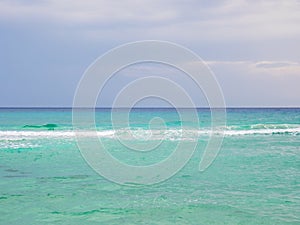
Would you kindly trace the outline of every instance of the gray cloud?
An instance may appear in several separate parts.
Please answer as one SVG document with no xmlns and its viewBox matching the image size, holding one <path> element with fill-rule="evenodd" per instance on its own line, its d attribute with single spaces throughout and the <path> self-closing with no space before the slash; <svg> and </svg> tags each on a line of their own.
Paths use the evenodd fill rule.
<svg viewBox="0 0 300 225">
<path fill-rule="evenodd" d="M 84 1 L 76 0 L 68 0 L 62 1 L 58 0 L 32 1 L 0 1 L 0 19 L 5 20 L 19 21 L 28 20 L 34 23 L 44 22 L 61 24 L 64 26 L 85 25 L 86 34 L 91 38 L 102 36 L 110 38 L 119 34 L 119 29 L 124 30 L 123 36 L 134 34 L 141 38 L 148 36 L 165 39 L 178 36 L 184 38 L 188 36 L 190 40 L 220 40 L 245 39 L 258 40 L 272 37 L 273 38 L 300 36 L 300 30 L 299 26 L 300 22 L 300 4 L 296 1 L 245 1 L 241 0 L 227 1 L 215 1 L 214 3 L 202 1 L 159 1 L 155 0 L 151 1 L 139 1 L 127 0 L 118 2 L 93 0 Z"/>
</svg>

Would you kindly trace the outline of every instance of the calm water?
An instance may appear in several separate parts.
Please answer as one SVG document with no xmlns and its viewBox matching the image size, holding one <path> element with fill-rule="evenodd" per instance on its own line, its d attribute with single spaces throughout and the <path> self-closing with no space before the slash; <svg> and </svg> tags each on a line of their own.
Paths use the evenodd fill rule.
<svg viewBox="0 0 300 225">
<path fill-rule="evenodd" d="M 224 140 L 220 153 L 212 165 L 204 172 L 198 172 L 199 162 L 209 136 L 210 114 L 209 109 L 199 109 L 200 128 L 186 121 L 181 121 L 175 110 L 167 109 L 134 109 L 130 115 L 130 130 L 121 119 L 113 129 L 110 119 L 110 109 L 97 110 L 96 119 L 98 134 L 111 154 L 122 161 L 135 165 L 148 165 L 165 159 L 174 149 L 179 142 L 198 141 L 198 146 L 196 152 L 187 165 L 177 174 L 163 183 L 150 186 L 123 186 L 110 182 L 94 172 L 83 159 L 77 146 L 72 128 L 72 113 L 70 109 L 0 109 L 0 224 L 173 224 L 300 224 L 300 109 L 228 109 Z M 130 144 L 150 143 L 159 140 L 164 140 L 159 148 L 150 152 L 142 152 L 130 151 L 119 142 L 116 136 Z M 166 128 L 162 129 L 160 125 L 149 127 L 148 123 L 154 116 L 164 119 Z M 181 127 L 183 122 L 190 128 L 182 132 Z M 122 115 L 122 110 L 116 114 Z"/>
</svg>

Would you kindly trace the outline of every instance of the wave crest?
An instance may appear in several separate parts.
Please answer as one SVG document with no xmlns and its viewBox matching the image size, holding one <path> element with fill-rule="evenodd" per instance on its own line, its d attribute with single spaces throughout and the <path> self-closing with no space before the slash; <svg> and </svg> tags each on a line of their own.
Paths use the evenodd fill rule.
<svg viewBox="0 0 300 225">
<path fill-rule="evenodd" d="M 193 128 L 183 129 L 180 128 L 174 129 L 175 128 L 163 130 L 158 129 L 152 130 L 140 128 L 130 129 L 127 128 L 99 130 L 96 133 L 90 130 L 81 130 L 77 133 L 82 137 L 89 137 L 97 135 L 98 137 L 105 138 L 135 139 L 142 140 L 196 140 L 201 136 L 209 136 L 212 134 L 228 136 L 260 135 L 300 135 L 300 125 L 292 124 L 255 124 L 246 129 L 242 129 L 238 126 L 230 126 L 212 131 L 211 129 L 207 128 L 197 129 Z M 39 131 L 35 130 L 8 130 L 6 131 L 0 131 L 0 140 L 19 140 L 53 138 L 75 138 L 75 132 L 72 130 L 57 130 L 47 131 L 43 130 Z"/>
</svg>

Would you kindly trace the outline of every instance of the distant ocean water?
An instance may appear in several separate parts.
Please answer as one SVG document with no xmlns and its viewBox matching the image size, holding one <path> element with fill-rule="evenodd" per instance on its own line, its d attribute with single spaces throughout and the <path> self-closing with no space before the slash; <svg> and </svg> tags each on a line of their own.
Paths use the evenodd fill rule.
<svg viewBox="0 0 300 225">
<path fill-rule="evenodd" d="M 113 127 L 111 121 L 111 109 L 96 109 L 97 133 L 112 155 L 129 164 L 149 165 L 162 160 L 170 154 L 178 142 L 198 141 L 198 146 L 193 157 L 181 171 L 171 178 L 160 184 L 134 187 L 118 185 L 103 178 L 94 172 L 83 159 L 77 146 L 72 126 L 72 109 L 21 109 L 5 108 L 0 111 L 0 224 L 173 224 L 300 224 L 300 108 L 227 109 L 227 124 L 224 132 L 225 136 L 219 155 L 210 167 L 204 172 L 198 172 L 199 162 L 210 133 L 210 109 L 198 109 L 200 127 L 181 120 L 175 109 L 133 109 L 130 114 L 130 128 L 121 120 Z M 149 152 L 132 152 L 118 142 L 116 136 L 132 144 L 163 140 L 163 144 L 157 150 Z M 159 126 L 149 127 L 149 121 L 156 116 L 165 120 L 165 129 Z M 83 132 L 89 137 L 89 128 L 83 128 Z M 187 129 L 181 130 L 182 122 L 186 122 Z M 121 109 L 115 113 L 122 115 Z"/>
</svg>

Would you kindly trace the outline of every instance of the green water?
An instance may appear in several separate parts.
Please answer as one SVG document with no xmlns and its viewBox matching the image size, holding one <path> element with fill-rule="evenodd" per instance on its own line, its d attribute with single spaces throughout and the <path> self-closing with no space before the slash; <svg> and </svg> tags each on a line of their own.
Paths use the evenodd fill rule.
<svg viewBox="0 0 300 225">
<path fill-rule="evenodd" d="M 137 109 L 130 113 L 130 121 L 131 130 L 138 139 L 130 139 L 126 125 L 121 122 L 113 128 L 110 119 L 110 110 L 97 110 L 96 115 L 97 128 L 105 146 L 113 156 L 129 164 L 142 165 L 150 165 L 167 157 L 179 142 L 197 141 L 198 145 L 193 157 L 183 169 L 165 182 L 148 186 L 126 186 L 113 183 L 100 176 L 85 162 L 77 146 L 72 127 L 72 113 L 70 109 L 0 109 L 0 224 L 210 224 L 300 224 L 300 109 L 227 109 L 227 124 L 224 141 L 219 155 L 210 167 L 202 173 L 197 169 L 209 136 L 210 114 L 208 109 L 199 109 L 200 128 L 188 123 L 188 132 L 181 132 L 180 127 L 182 122 L 174 109 Z M 157 151 L 145 152 L 130 151 L 117 141 L 115 134 L 131 144 L 150 142 L 163 139 L 163 143 Z M 159 117 L 165 120 L 166 132 L 154 127 L 154 135 L 149 140 L 149 120 L 154 117 Z"/>
</svg>

